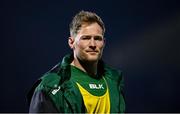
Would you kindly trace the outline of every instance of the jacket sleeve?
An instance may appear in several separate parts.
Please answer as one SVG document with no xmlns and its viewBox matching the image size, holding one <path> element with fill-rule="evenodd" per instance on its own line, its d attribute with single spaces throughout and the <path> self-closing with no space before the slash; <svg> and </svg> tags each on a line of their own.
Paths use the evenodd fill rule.
<svg viewBox="0 0 180 114">
<path fill-rule="evenodd" d="M 40 113 L 44 112 L 48 113 L 52 112 L 56 113 L 54 112 L 58 112 L 56 108 L 53 104 L 50 98 L 46 95 L 44 95 L 46 94 L 42 92 L 44 91 L 35 91 L 32 97 L 29 109 L 30 114 L 31 113 Z"/>
</svg>

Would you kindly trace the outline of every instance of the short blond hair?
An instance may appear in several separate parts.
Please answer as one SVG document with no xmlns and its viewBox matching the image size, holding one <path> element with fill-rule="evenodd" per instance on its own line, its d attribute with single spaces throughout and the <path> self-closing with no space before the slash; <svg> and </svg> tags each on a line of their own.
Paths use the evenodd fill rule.
<svg viewBox="0 0 180 114">
<path fill-rule="evenodd" d="M 78 31 L 82 26 L 83 24 L 87 24 L 98 23 L 102 29 L 103 31 L 103 36 L 105 32 L 105 26 L 101 18 L 95 13 L 87 11 L 83 11 L 83 10 L 81 11 L 74 16 L 72 22 L 70 24 L 70 35 L 72 36 L 76 36 L 78 32 Z"/>
</svg>

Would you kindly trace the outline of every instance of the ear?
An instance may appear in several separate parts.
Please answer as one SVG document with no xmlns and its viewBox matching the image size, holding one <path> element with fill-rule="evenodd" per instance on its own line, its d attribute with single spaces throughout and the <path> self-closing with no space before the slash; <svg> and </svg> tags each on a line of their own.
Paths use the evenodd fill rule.
<svg viewBox="0 0 180 114">
<path fill-rule="evenodd" d="M 74 38 L 73 37 L 69 37 L 68 42 L 69 45 L 72 50 L 74 47 Z"/>
</svg>

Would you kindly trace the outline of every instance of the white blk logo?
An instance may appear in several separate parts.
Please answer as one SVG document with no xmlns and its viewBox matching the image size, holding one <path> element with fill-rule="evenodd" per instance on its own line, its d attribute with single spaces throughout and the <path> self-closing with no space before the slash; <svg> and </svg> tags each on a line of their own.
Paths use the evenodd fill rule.
<svg viewBox="0 0 180 114">
<path fill-rule="evenodd" d="M 103 84 L 89 84 L 90 89 L 104 89 Z"/>
</svg>

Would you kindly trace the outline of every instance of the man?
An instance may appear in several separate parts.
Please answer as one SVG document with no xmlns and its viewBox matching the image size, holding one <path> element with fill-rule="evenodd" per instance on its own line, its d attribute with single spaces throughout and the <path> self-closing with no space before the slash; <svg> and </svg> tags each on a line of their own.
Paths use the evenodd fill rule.
<svg viewBox="0 0 180 114">
<path fill-rule="evenodd" d="M 96 14 L 91 12 L 85 11 L 80 11 L 73 19 L 70 25 L 70 36 L 68 40 L 68 44 L 73 51 L 73 54 L 67 55 L 63 58 L 62 62 L 57 65 L 37 81 L 28 95 L 29 100 L 31 101 L 29 111 L 32 112 L 44 112 L 79 113 L 104 113 L 125 112 L 125 104 L 123 95 L 122 91 L 123 81 L 121 73 L 105 64 L 102 60 L 102 55 L 105 44 L 104 34 L 105 30 L 104 24 L 100 17 Z"/>
</svg>

